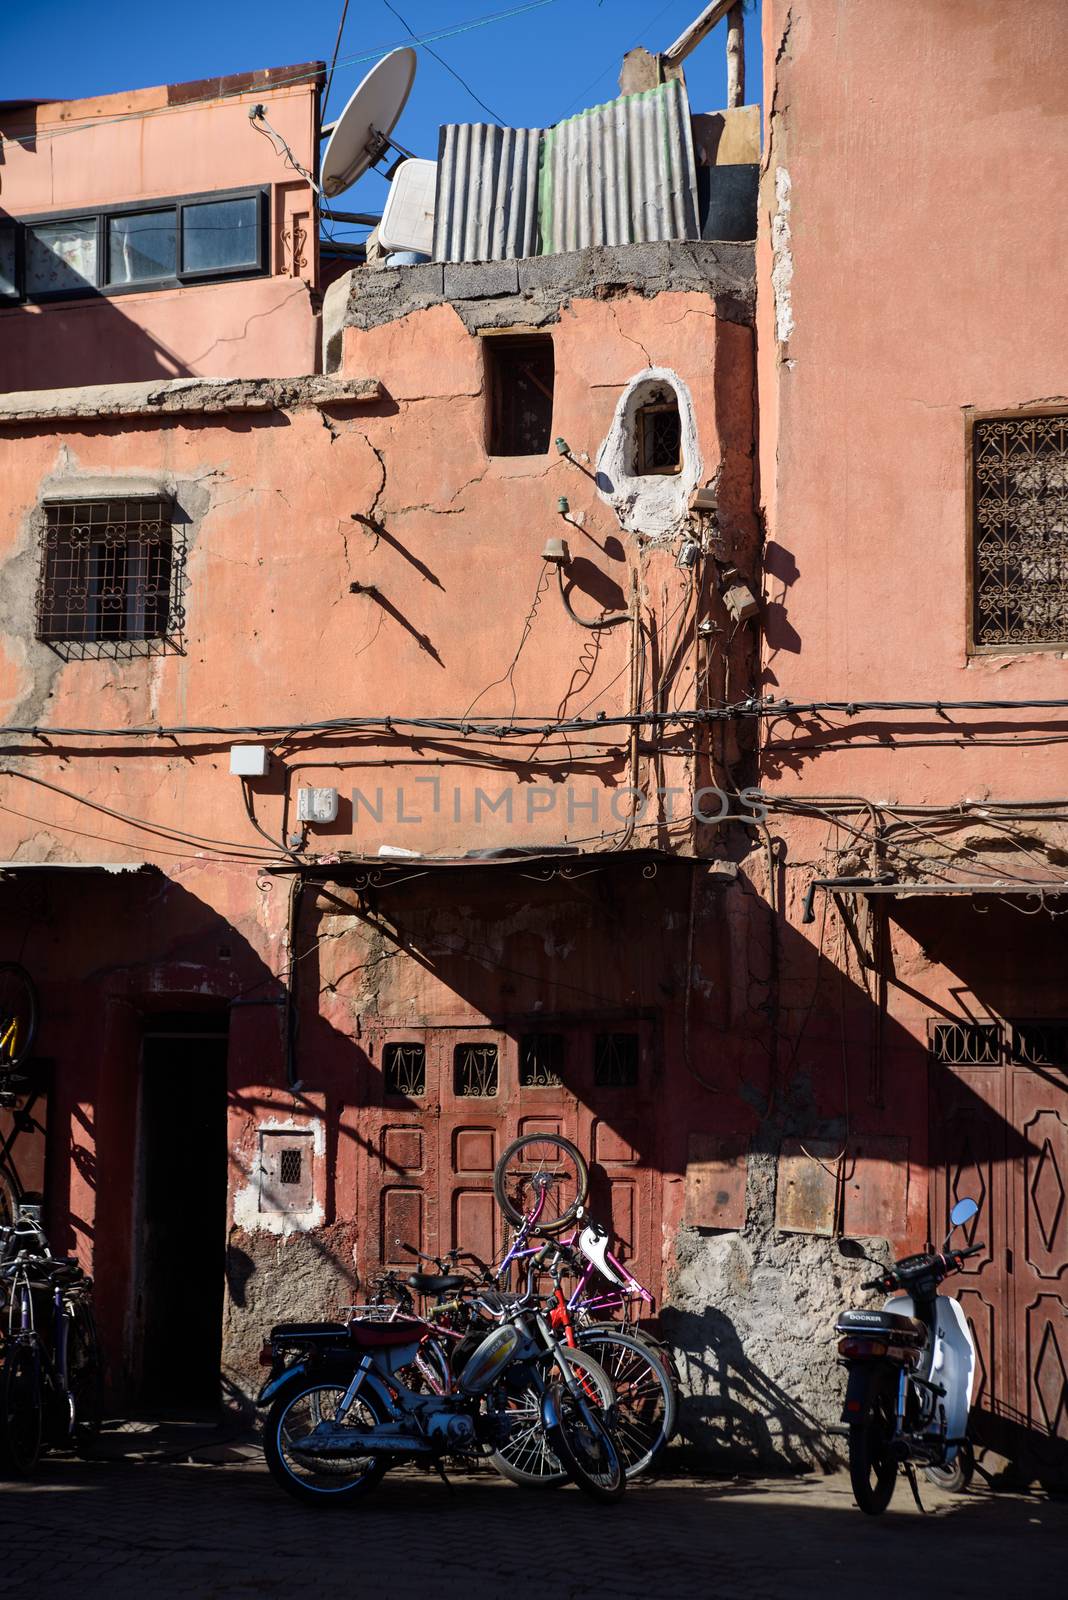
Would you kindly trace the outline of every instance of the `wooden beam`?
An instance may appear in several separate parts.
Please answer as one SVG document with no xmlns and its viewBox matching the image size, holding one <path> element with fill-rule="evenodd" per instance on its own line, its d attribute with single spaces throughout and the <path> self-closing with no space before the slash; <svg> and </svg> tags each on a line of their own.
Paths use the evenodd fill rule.
<svg viewBox="0 0 1068 1600">
<path fill-rule="evenodd" d="M 680 64 L 735 5 L 735 0 L 714 0 L 682 33 L 663 55 L 664 62 L 674 65 Z"/>
<path fill-rule="evenodd" d="M 745 87 L 744 35 L 743 5 L 737 0 L 729 12 L 726 50 L 727 64 L 727 109 L 737 108 L 744 104 Z"/>
</svg>

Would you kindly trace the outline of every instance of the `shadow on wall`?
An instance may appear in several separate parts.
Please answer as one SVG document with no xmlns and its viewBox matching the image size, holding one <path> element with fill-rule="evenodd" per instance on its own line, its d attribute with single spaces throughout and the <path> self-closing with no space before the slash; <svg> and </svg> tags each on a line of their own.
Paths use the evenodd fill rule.
<svg viewBox="0 0 1068 1600">
<path fill-rule="evenodd" d="M 810 1470 L 815 1466 L 830 1471 L 840 1459 L 822 1421 L 758 1365 L 746 1352 L 733 1321 L 723 1310 L 708 1305 L 700 1312 L 665 1311 L 663 1321 L 666 1337 L 673 1347 L 685 1391 L 680 1420 L 680 1435 L 709 1464 L 737 1465 L 741 1460 L 777 1469 Z"/>
</svg>

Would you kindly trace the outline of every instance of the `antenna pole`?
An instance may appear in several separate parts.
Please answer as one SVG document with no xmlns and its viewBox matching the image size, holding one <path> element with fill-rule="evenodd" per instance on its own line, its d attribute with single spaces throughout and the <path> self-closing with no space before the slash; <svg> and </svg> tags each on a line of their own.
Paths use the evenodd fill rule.
<svg viewBox="0 0 1068 1600">
<path fill-rule="evenodd" d="M 728 16 L 728 31 L 726 48 L 727 64 L 727 108 L 736 108 L 744 105 L 745 93 L 744 29 L 743 7 L 740 1 L 732 6 Z"/>
</svg>

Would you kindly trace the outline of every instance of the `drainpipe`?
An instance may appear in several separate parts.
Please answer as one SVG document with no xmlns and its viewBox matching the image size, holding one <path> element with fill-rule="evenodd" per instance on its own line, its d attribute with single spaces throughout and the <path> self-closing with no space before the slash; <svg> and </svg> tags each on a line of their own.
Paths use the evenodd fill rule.
<svg viewBox="0 0 1068 1600">
<path fill-rule="evenodd" d="M 304 888 L 304 876 L 298 872 L 291 881 L 288 906 L 287 934 L 289 961 L 285 992 L 284 1025 L 286 1088 L 296 1096 L 302 1086 L 297 1070 L 297 1033 L 299 1024 L 298 997 L 298 956 L 296 950 L 296 939 Z"/>
<path fill-rule="evenodd" d="M 849 876 L 813 879 L 808 886 L 803 904 L 802 924 L 811 924 L 815 919 L 813 907 L 814 894 L 818 888 L 834 892 L 839 889 L 861 889 L 887 885 L 895 882 L 894 875 L 888 873 L 877 876 Z"/>
</svg>

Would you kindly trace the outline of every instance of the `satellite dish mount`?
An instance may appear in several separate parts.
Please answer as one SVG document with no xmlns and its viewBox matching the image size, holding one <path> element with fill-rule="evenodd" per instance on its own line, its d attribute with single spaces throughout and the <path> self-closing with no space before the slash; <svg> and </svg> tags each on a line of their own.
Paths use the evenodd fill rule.
<svg viewBox="0 0 1068 1600">
<path fill-rule="evenodd" d="M 329 140 L 322 157 L 321 182 L 323 195 L 331 198 L 351 187 L 370 167 L 378 165 L 392 148 L 402 161 L 411 158 L 411 152 L 392 139 L 391 135 L 408 99 L 416 69 L 416 52 L 408 46 L 392 52 L 375 65 L 355 91 L 337 120 L 322 129 L 322 136 Z"/>
</svg>

